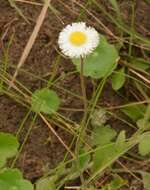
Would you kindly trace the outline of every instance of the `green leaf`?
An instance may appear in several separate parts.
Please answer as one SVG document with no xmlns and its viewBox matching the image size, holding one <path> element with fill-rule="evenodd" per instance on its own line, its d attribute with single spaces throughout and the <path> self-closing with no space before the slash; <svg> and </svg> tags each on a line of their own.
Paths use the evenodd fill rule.
<svg viewBox="0 0 150 190">
<path fill-rule="evenodd" d="M 85 154 L 86 152 L 84 148 L 82 148 L 79 153 L 79 162 L 80 170 L 84 170 L 87 166 L 90 160 L 90 154 Z"/>
<path fill-rule="evenodd" d="M 139 146 L 139 153 L 143 156 L 144 156 L 150 153 L 150 134 L 146 134 L 148 135 L 143 135 L 140 141 Z"/>
<path fill-rule="evenodd" d="M 105 125 L 107 126 L 100 126 L 95 128 L 93 132 L 92 139 L 92 144 L 95 145 L 102 145 L 100 146 L 110 143 L 112 139 L 116 136 L 117 133 L 116 132 L 114 129 L 112 129 L 110 125 Z"/>
<path fill-rule="evenodd" d="M 91 157 L 89 153 L 87 153 L 85 148 L 84 147 L 80 149 L 78 159 L 73 162 L 72 167 L 72 171 L 76 173 L 76 177 L 80 175 L 82 171 L 83 172 L 86 168 L 87 170 L 88 164 L 89 162 Z"/>
<path fill-rule="evenodd" d="M 106 184 L 101 190 L 118 190 L 127 183 L 119 176 L 115 176 L 117 177 L 111 181 L 110 184 Z"/>
<path fill-rule="evenodd" d="M 100 171 L 101 171 L 107 167 L 112 163 L 119 157 L 122 155 L 125 150 L 127 150 L 127 146 L 125 143 L 124 147 L 117 146 L 117 143 L 111 143 L 113 144 L 109 144 L 102 147 L 98 148 L 94 154 L 93 159 L 93 172 L 96 173 Z"/>
<path fill-rule="evenodd" d="M 149 130 L 150 128 L 150 121 L 146 121 L 146 123 L 144 118 L 141 119 L 137 120 L 136 124 L 137 124 L 138 127 L 145 130 Z"/>
<path fill-rule="evenodd" d="M 134 67 L 135 69 L 146 70 L 150 68 L 150 64 L 148 60 L 147 62 L 146 60 L 142 58 L 138 58 L 132 57 L 134 58 L 131 58 L 130 62 L 133 68 Z"/>
<path fill-rule="evenodd" d="M 146 172 L 140 172 L 142 176 L 143 180 L 144 188 L 144 190 L 150 190 L 150 173 Z"/>
<path fill-rule="evenodd" d="M 57 177 L 55 176 L 51 176 L 53 177 L 49 177 L 38 180 L 37 184 L 36 185 L 36 190 L 56 190 L 55 182 L 57 179 Z"/>
<path fill-rule="evenodd" d="M 117 177 L 115 179 L 111 181 L 110 186 L 112 189 L 112 190 L 116 189 L 115 190 L 119 189 L 124 185 L 127 183 L 119 176 L 115 176 Z"/>
<path fill-rule="evenodd" d="M 6 169 L 6 168 L 0 171 L 0 190 L 33 190 L 33 185 L 28 181 L 22 178 L 22 176 L 21 172 L 17 169 Z"/>
<path fill-rule="evenodd" d="M 35 91 L 35 92 L 32 97 L 32 101 L 31 106 L 32 104 L 32 110 L 38 113 L 41 112 L 48 114 L 51 114 L 57 111 L 59 107 L 60 101 L 56 93 L 56 92 L 53 91 L 45 88 L 40 90 Z"/>
<path fill-rule="evenodd" d="M 17 150 L 19 146 L 19 144 L 16 137 L 10 134 L 1 132 L 0 135 L 0 167 L 4 166 L 4 165 L 6 162 L 7 158 L 13 157 L 17 152 Z"/>
<path fill-rule="evenodd" d="M 89 76 L 93 78 L 101 78 L 110 75 L 115 68 L 117 64 L 117 60 L 119 59 L 118 53 L 114 46 L 108 43 L 104 36 L 101 35 L 100 37 L 100 41 L 99 45 L 96 49 L 95 51 L 85 58 L 84 59 L 84 74 L 85 76 Z M 81 72 L 80 71 L 80 59 L 73 59 L 73 63 L 76 65 L 77 71 Z"/>
<path fill-rule="evenodd" d="M 143 117 L 145 113 L 145 109 L 146 109 L 145 105 L 133 105 L 131 106 L 131 105 L 123 108 L 121 108 L 121 111 L 125 114 L 135 122 L 139 119 Z"/>
<path fill-rule="evenodd" d="M 114 162 L 121 156 L 138 143 L 139 140 L 139 138 L 137 142 L 136 140 L 131 138 L 131 139 L 122 146 L 121 147 L 116 144 L 118 143 L 114 143 L 108 144 L 104 146 L 100 146 L 96 148 L 94 153 L 93 156 L 93 163 L 92 168 L 93 174 L 92 172 L 90 176 L 87 180 L 88 183 L 92 181 L 96 176 L 100 174 L 109 166 Z"/>
<path fill-rule="evenodd" d="M 120 132 L 117 138 L 116 143 L 118 147 L 123 148 L 125 144 L 126 140 L 126 137 L 125 132 L 124 130 Z"/>
<path fill-rule="evenodd" d="M 119 69 L 121 70 L 115 71 L 117 72 L 113 74 L 112 77 L 112 88 L 115 90 L 120 90 L 118 89 L 122 88 L 123 84 L 124 86 L 125 80 L 125 72 L 124 68 Z"/>
</svg>

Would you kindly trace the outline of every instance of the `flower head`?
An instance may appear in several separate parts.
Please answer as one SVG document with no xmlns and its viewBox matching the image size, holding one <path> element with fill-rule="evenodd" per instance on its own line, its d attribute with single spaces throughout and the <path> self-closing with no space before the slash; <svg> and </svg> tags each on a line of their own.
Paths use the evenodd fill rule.
<svg viewBox="0 0 150 190">
<path fill-rule="evenodd" d="M 77 23 L 73 23 L 69 25 L 66 26 L 60 33 L 58 41 L 59 46 L 62 51 L 65 55 L 70 57 L 72 58 L 76 58 L 83 57 L 89 54 L 98 46 L 99 40 L 99 35 L 97 31 L 94 28 L 86 26 L 87 25 L 83 22 L 79 22 Z"/>
</svg>

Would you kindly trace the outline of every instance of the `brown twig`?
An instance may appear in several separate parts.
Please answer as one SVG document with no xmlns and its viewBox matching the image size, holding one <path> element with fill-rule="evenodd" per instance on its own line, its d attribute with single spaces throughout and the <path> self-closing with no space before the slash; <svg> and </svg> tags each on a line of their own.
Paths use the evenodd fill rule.
<svg viewBox="0 0 150 190">
<path fill-rule="evenodd" d="M 12 80 L 9 85 L 9 89 L 8 87 L 9 90 L 12 86 L 12 85 L 14 82 L 18 74 L 19 70 L 25 62 L 25 61 L 28 56 L 35 41 L 38 35 L 39 31 L 41 27 L 47 12 L 49 5 L 51 1 L 52 0 L 46 0 L 44 5 L 43 6 L 43 7 L 39 16 L 36 22 L 36 24 L 30 37 L 25 47 L 19 62 L 17 66 L 16 70 L 12 78 Z"/>
<path fill-rule="evenodd" d="M 42 6 L 42 3 L 39 3 L 26 0 L 15 0 L 16 2 L 25 3 L 29 4 L 34 5 Z"/>
<path fill-rule="evenodd" d="M 149 84 L 150 84 L 150 80 L 149 80 L 139 73 L 132 69 L 129 69 L 129 70 L 141 79 L 145 82 Z"/>
<path fill-rule="evenodd" d="M 76 156 L 75 155 L 70 149 L 59 136 L 50 124 L 42 114 L 40 113 L 39 115 L 44 122 L 52 132 L 58 139 L 65 148 L 71 155 L 75 160 Z"/>
</svg>

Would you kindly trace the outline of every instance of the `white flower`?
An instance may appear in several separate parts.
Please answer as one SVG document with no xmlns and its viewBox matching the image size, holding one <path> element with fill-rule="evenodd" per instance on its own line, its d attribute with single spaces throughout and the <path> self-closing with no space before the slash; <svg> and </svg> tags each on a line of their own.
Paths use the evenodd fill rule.
<svg viewBox="0 0 150 190">
<path fill-rule="evenodd" d="M 83 22 L 79 22 L 77 23 L 72 23 L 71 25 L 67 25 L 60 33 L 58 41 L 59 46 L 62 51 L 65 55 L 70 57 L 73 58 L 77 58 L 86 56 L 86 55 L 91 53 L 98 45 L 99 41 L 99 35 L 97 31 L 94 28 L 86 26 L 87 25 Z"/>
</svg>

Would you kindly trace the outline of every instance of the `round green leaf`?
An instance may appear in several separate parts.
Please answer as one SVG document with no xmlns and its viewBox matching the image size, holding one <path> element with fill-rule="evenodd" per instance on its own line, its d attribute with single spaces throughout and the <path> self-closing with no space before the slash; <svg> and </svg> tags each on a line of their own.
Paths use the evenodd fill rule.
<svg viewBox="0 0 150 190">
<path fill-rule="evenodd" d="M 22 176 L 21 172 L 17 169 L 3 169 L 0 173 L 0 190 L 33 190 L 33 186 L 29 181 L 22 178 Z"/>
<path fill-rule="evenodd" d="M 0 135 L 0 167 L 2 167 L 5 163 L 7 158 L 9 158 L 13 156 L 17 153 L 17 150 L 19 146 L 19 144 L 16 137 L 10 134 L 1 132 Z"/>
<path fill-rule="evenodd" d="M 60 102 L 60 101 L 56 93 L 56 92 L 53 91 L 45 88 L 40 90 L 35 91 L 35 92 L 32 97 L 32 101 L 31 106 L 32 106 L 32 110 L 38 113 L 41 112 L 48 114 L 51 114 L 58 110 Z"/>
<path fill-rule="evenodd" d="M 85 76 L 89 76 L 93 78 L 101 78 L 110 75 L 115 68 L 116 67 L 118 58 L 119 58 L 118 53 L 114 46 L 108 43 L 104 36 L 101 36 L 99 46 L 95 49 L 93 53 L 84 58 L 84 74 Z M 73 63 L 75 64 L 78 71 L 80 72 L 80 59 L 73 59 Z"/>
<path fill-rule="evenodd" d="M 104 125 L 97 127 L 94 128 L 92 136 L 92 144 L 95 145 L 102 145 L 100 146 L 107 144 L 109 144 L 111 141 L 116 135 L 117 134 L 115 130 L 109 125 L 103 126 Z"/>
</svg>

